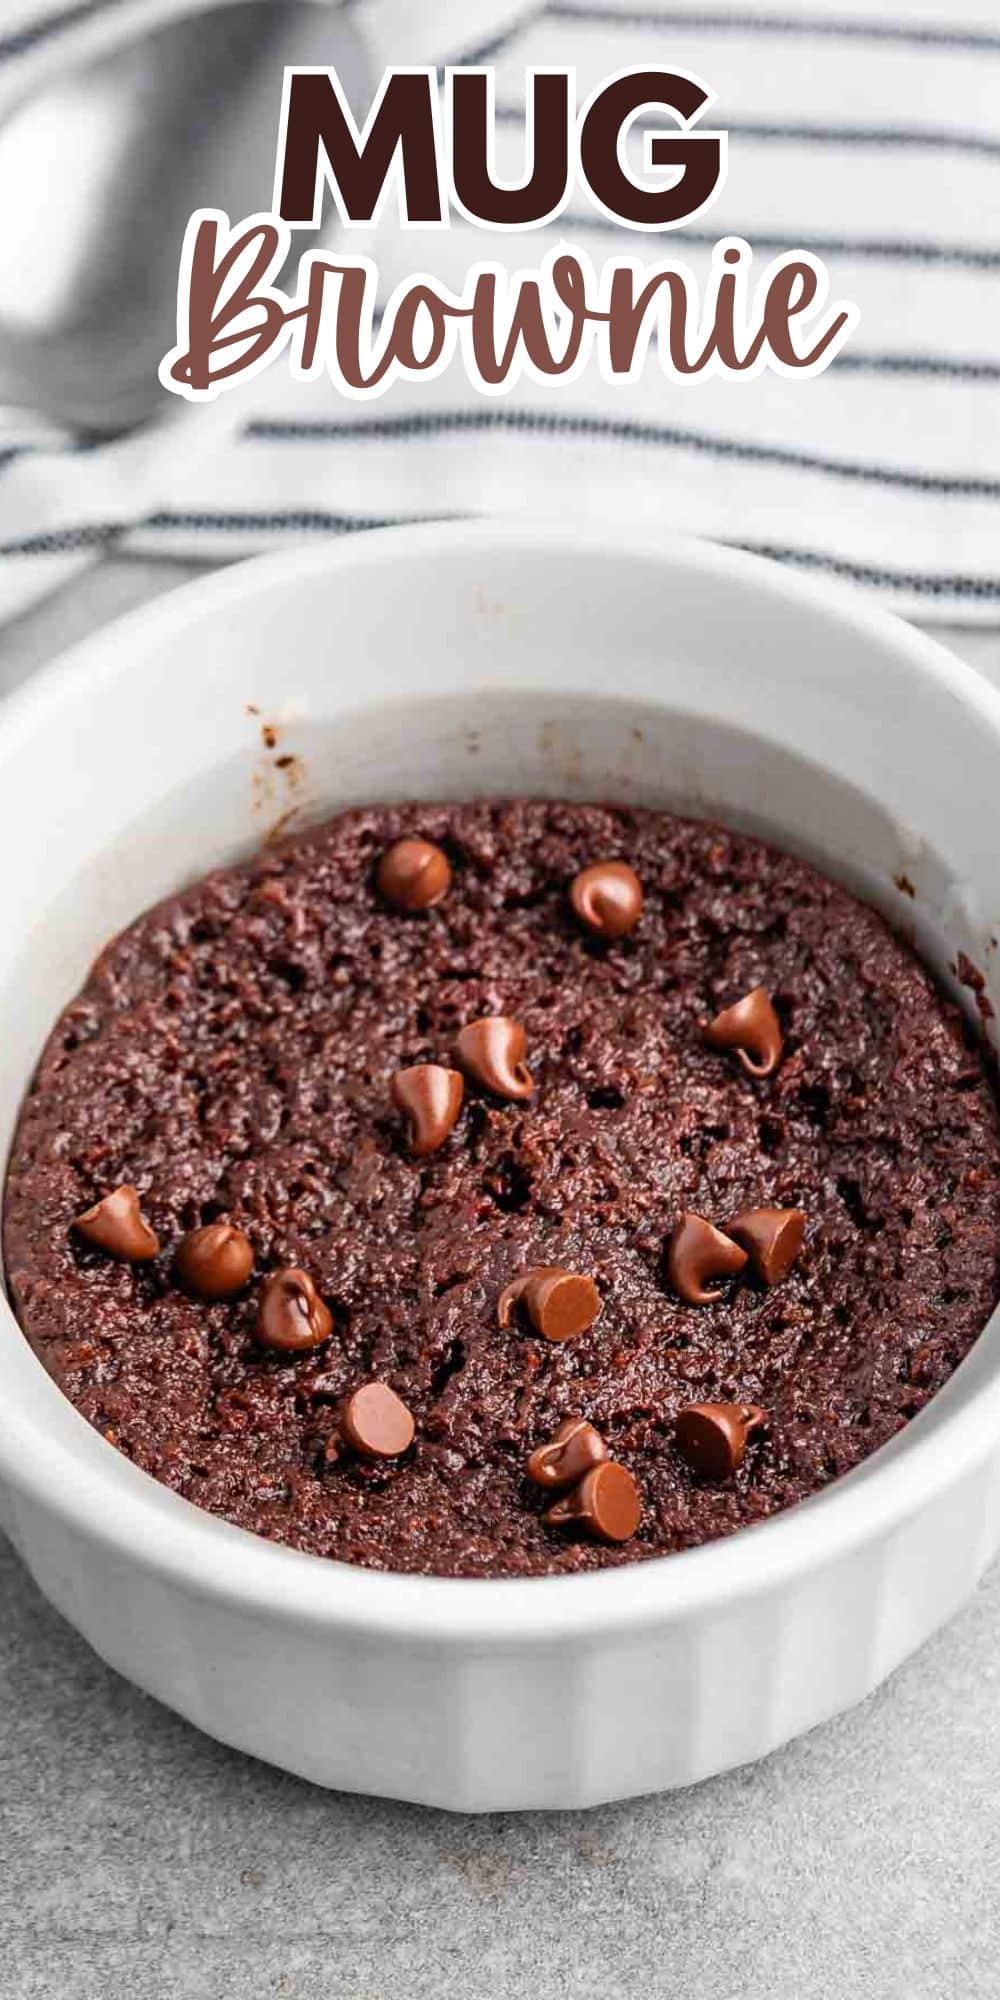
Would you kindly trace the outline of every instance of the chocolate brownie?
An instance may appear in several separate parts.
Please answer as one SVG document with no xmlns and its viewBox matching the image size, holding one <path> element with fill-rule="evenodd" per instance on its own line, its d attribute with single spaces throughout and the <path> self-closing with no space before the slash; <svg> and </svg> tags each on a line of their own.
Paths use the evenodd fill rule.
<svg viewBox="0 0 1000 2000">
<path fill-rule="evenodd" d="M 24 1332 L 53 1379 L 115 1447 L 187 1499 L 273 1541 L 374 1568 L 478 1577 L 579 1571 L 674 1552 L 763 1519 L 843 1475 L 903 1427 L 949 1377 L 988 1319 L 1000 1291 L 1000 1139 L 991 1075 L 975 1041 L 910 949 L 877 914 L 802 863 L 745 836 L 653 811 L 521 801 L 354 810 L 168 899 L 111 942 L 51 1035 L 21 1115 L 8 1172 L 4 1224 L 7 1275 Z M 623 864 L 616 881 L 579 887 L 580 872 L 611 857 Z"/>
</svg>

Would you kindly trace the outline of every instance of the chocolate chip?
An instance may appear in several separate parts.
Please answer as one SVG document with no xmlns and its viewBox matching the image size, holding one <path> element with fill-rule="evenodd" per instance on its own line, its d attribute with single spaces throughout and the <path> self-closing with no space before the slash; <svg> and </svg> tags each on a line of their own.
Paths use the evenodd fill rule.
<svg viewBox="0 0 1000 2000">
<path fill-rule="evenodd" d="M 407 837 L 398 841 L 381 857 L 376 874 L 376 885 L 383 898 L 399 911 L 410 913 L 425 911 L 439 904 L 447 894 L 451 884 L 451 868 L 447 857 L 439 847 L 421 838 Z"/>
<path fill-rule="evenodd" d="M 289 1267 L 270 1275 L 263 1285 L 256 1327 L 256 1339 L 265 1347 L 281 1353 L 303 1352 L 319 1346 L 330 1337 L 333 1325 L 332 1316 L 307 1273 L 297 1267 Z"/>
<path fill-rule="evenodd" d="M 404 1453 L 413 1441 L 415 1426 L 410 1410 L 387 1384 L 372 1380 L 351 1394 L 341 1413 L 340 1424 L 343 1437 L 360 1456 L 370 1460 L 392 1459 Z"/>
<path fill-rule="evenodd" d="M 560 1342 L 586 1332 L 602 1311 L 600 1295 L 592 1278 L 559 1267 L 541 1266 L 528 1268 L 503 1289 L 498 1300 L 497 1313 L 499 1326 L 506 1329 L 511 1323 L 515 1307 L 522 1305 L 535 1332 L 551 1342 Z"/>
<path fill-rule="evenodd" d="M 705 1287 L 704 1279 L 736 1276 L 747 1264 L 747 1252 L 702 1217 L 685 1211 L 674 1229 L 668 1248 L 667 1273 L 670 1284 L 679 1296 L 688 1304 L 707 1304 L 722 1298 L 722 1289 Z"/>
<path fill-rule="evenodd" d="M 460 1113 L 464 1092 L 463 1078 L 457 1070 L 434 1064 L 419 1064 L 397 1072 L 390 1085 L 393 1101 L 407 1119 L 409 1151 L 416 1157 L 428 1155 L 443 1145 L 454 1127 Z"/>
<path fill-rule="evenodd" d="M 596 1540 L 611 1543 L 625 1542 L 635 1533 L 641 1515 L 641 1502 L 635 1482 L 630 1472 L 616 1461 L 608 1460 L 593 1467 L 573 1489 L 547 1510 L 543 1519 L 551 1526 L 575 1525 Z"/>
<path fill-rule="evenodd" d="M 159 1238 L 143 1217 L 136 1188 L 129 1184 L 122 1184 L 76 1218 L 72 1226 L 76 1233 L 89 1244 L 120 1260 L 135 1262 L 149 1261 L 158 1254 L 160 1247 Z"/>
<path fill-rule="evenodd" d="M 766 1413 L 755 1405 L 720 1403 L 685 1406 L 678 1414 L 676 1421 L 676 1441 L 679 1452 L 689 1466 L 698 1476 L 711 1481 L 720 1481 L 732 1475 L 742 1463 L 749 1435 L 766 1423 Z"/>
<path fill-rule="evenodd" d="M 570 900 L 575 914 L 592 931 L 603 938 L 618 938 L 632 932 L 640 920 L 643 909 L 643 889 L 639 878 L 628 864 L 613 860 L 603 860 L 589 866 L 577 875 L 570 887 Z"/>
<path fill-rule="evenodd" d="M 247 1283 L 253 1269 L 254 1255 L 250 1241 L 243 1232 L 225 1221 L 217 1221 L 191 1231 L 182 1238 L 175 1253 L 175 1265 L 180 1282 L 188 1292 L 203 1300 L 218 1300 L 234 1295 Z"/>
<path fill-rule="evenodd" d="M 543 1489 L 557 1491 L 576 1484 L 593 1465 L 607 1461 L 610 1455 L 606 1443 L 594 1426 L 581 1417 L 568 1417 L 560 1424 L 550 1441 L 538 1447 L 528 1459 L 526 1470 L 528 1479 Z"/>
<path fill-rule="evenodd" d="M 743 1211 L 726 1224 L 726 1232 L 747 1250 L 754 1273 L 767 1285 L 773 1285 L 787 1277 L 798 1257 L 803 1244 L 806 1218 L 802 1210 L 798 1209 L 765 1208 Z"/>
<path fill-rule="evenodd" d="M 526 1039 L 525 1031 L 519 1023 L 505 1016 L 492 1016 L 479 1019 L 462 1028 L 457 1040 L 456 1051 L 459 1064 L 473 1080 L 498 1096 L 516 1101 L 526 1100 L 534 1089 L 532 1076 L 525 1063 Z"/>
<path fill-rule="evenodd" d="M 765 988 L 759 985 L 737 1002 L 722 1011 L 704 1027 L 704 1037 L 711 1047 L 735 1050 L 742 1065 L 751 1076 L 762 1078 L 770 1076 L 777 1068 L 782 1054 L 783 1038 L 779 1020 Z"/>
</svg>

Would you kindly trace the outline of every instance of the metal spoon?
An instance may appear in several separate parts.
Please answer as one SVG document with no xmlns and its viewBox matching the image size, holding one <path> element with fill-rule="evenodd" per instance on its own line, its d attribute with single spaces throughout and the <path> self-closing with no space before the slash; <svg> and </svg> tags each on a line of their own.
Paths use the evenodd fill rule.
<svg viewBox="0 0 1000 2000">
<path fill-rule="evenodd" d="M 156 367 L 174 332 L 178 251 L 191 210 L 211 204 L 238 218 L 270 206 L 283 66 L 289 63 L 336 65 L 352 99 L 367 82 L 361 41 L 341 12 L 303 0 L 232 0 L 145 31 L 53 75 L 50 62 L 39 85 L 0 117 L 0 402 L 28 407 L 65 426 L 110 435 L 137 424 L 171 401 L 157 381 Z"/>
</svg>

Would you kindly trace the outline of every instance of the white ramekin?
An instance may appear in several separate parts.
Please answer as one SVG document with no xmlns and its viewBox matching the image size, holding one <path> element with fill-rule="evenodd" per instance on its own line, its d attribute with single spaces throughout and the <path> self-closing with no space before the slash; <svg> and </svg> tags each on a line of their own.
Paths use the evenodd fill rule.
<svg viewBox="0 0 1000 2000">
<path fill-rule="evenodd" d="M 351 800 L 521 792 L 671 803 L 769 833 L 862 890 L 919 939 L 944 979 L 958 949 L 980 966 L 996 1002 L 1000 897 L 993 819 L 1000 767 L 1000 696 L 932 642 L 831 587 L 710 547 L 538 529 L 449 525 L 397 531 L 254 562 L 178 592 L 90 640 L 5 705 L 0 737 L 0 1013 L 0 1134 L 4 1149 L 44 1034 L 107 934 L 173 886 L 246 848 L 293 806 L 304 815 Z M 277 1548 L 203 1514 L 138 1471 L 90 1429 L 51 1383 L 0 1303 L 0 1462 L 5 1523 L 44 1592 L 113 1666 L 215 1736 L 322 1783 L 469 1810 L 582 1805 L 689 1782 L 759 1755 L 860 1698 L 963 1602 L 1000 1540 L 1000 1332 L 995 1322 L 934 1404 L 886 1449 L 824 1495 L 721 1544 L 601 1575 L 488 1583 L 373 1574 Z M 296 762 L 279 772 L 261 740 L 267 722 Z"/>
</svg>

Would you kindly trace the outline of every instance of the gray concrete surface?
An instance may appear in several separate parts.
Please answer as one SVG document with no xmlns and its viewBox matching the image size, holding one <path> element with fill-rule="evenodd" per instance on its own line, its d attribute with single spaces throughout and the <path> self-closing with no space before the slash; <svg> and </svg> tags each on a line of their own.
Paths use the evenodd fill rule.
<svg viewBox="0 0 1000 2000">
<path fill-rule="evenodd" d="M 42 1601 L 5 1544 L 0 1545 L 0 2000 L 383 2000 L 661 2000 L 997 2000 L 1000 1984 L 1000 1564 L 964 1614 L 864 1706 L 760 1764 L 688 1792 L 584 1814 L 470 1819 L 321 1792 L 213 1744 L 108 1671 Z M 109 563 L 0 635 L 0 688 L 9 686 L 62 645 L 187 571 Z M 954 634 L 955 648 L 1000 681 L 1000 634 Z"/>
</svg>

